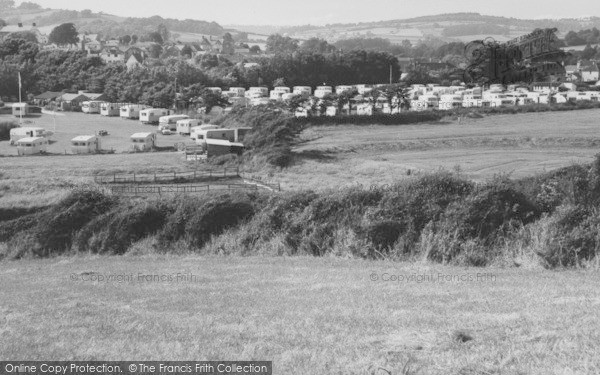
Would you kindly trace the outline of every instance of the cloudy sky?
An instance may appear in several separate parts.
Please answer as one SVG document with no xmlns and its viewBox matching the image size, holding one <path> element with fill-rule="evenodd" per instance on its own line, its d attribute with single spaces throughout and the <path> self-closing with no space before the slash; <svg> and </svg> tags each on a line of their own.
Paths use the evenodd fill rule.
<svg viewBox="0 0 600 375">
<path fill-rule="evenodd" d="M 600 0 L 573 0 L 569 2 L 562 0 L 505 0 L 499 1 L 465 0 L 278 0 L 104 0 L 30 0 L 48 8 L 78 10 L 89 9 L 122 16 L 143 17 L 159 15 L 165 18 L 196 19 L 216 22 L 223 25 L 232 24 L 259 25 L 302 25 L 306 24 L 321 25 L 329 23 L 363 22 L 406 18 L 427 15 L 462 12 L 477 12 L 482 14 L 521 18 L 574 18 L 590 16 L 600 16 Z M 17 5 L 22 0 L 16 0 Z"/>
</svg>

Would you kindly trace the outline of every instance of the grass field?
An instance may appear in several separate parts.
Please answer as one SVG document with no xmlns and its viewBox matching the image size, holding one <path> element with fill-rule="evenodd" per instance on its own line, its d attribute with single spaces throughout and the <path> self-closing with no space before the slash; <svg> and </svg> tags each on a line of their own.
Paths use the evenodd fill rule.
<svg viewBox="0 0 600 375">
<path fill-rule="evenodd" d="M 485 180 L 497 174 L 509 174 L 515 178 L 528 176 L 577 163 L 588 162 L 600 151 L 600 110 L 583 110 L 567 112 L 555 112 L 489 116 L 479 119 L 448 120 L 441 123 L 389 126 L 378 125 L 368 126 L 356 126 L 352 125 L 313 127 L 303 133 L 304 142 L 294 150 L 299 153 L 299 161 L 290 168 L 272 173 L 272 178 L 281 181 L 283 188 L 289 189 L 301 186 L 312 188 L 335 187 L 359 183 L 364 185 L 377 184 L 387 184 L 407 176 L 429 172 L 442 168 L 448 170 L 458 169 L 465 177 L 476 180 Z"/>
<path fill-rule="evenodd" d="M 34 115 L 24 118 L 24 126 L 42 127 L 55 133 L 49 138 L 52 142 L 48 147 L 48 153 L 71 154 L 71 139 L 79 135 L 94 135 L 100 130 L 107 130 L 110 134 L 102 137 L 102 148 L 106 150 L 113 150 L 118 153 L 129 151 L 131 142 L 129 137 L 135 132 L 153 132 L 157 131 L 157 126 L 143 125 L 137 120 L 128 120 L 117 117 L 108 117 L 97 114 L 89 114 L 70 112 L 63 112 L 55 116 L 44 114 Z M 167 135 L 157 134 L 157 146 L 162 147 L 172 146 L 178 142 L 194 143 L 189 138 L 178 135 Z M 11 146 L 9 141 L 1 141 L 0 146 L 0 155 L 17 155 L 17 150 L 15 146 Z M 11 115 L 0 115 L 0 121 L 14 120 L 18 123 L 19 119 Z"/>
<path fill-rule="evenodd" d="M 411 374 L 591 374 L 600 372 L 600 327 L 600 281 L 597 272 L 445 267 L 436 265 L 360 261 L 331 258 L 194 257 L 152 257 L 78 257 L 0 262 L 0 357 L 4 359 L 59 360 L 274 360 L 274 374 L 384 374 L 373 370 L 381 367 L 397 375 L 408 362 Z M 165 281 L 147 281 L 146 275 L 165 276 Z M 113 281 L 89 281 L 112 275 Z M 401 281 L 388 280 L 403 277 Z"/>
</svg>

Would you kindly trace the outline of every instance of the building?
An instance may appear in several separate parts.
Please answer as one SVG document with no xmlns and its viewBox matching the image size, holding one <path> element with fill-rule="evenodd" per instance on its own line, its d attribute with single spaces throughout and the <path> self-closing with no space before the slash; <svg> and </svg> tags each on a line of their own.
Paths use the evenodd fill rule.
<svg viewBox="0 0 600 375">
<path fill-rule="evenodd" d="M 584 82 L 597 82 L 600 78 L 600 69 L 598 68 L 598 64 L 594 62 L 592 62 L 584 66 L 582 65 L 580 68 L 581 80 Z"/>
<path fill-rule="evenodd" d="M 90 99 L 86 96 L 79 93 L 75 94 L 71 93 L 65 93 L 60 96 L 56 98 L 56 101 L 60 103 L 61 109 L 65 110 L 69 110 L 75 107 L 80 107 L 82 102 Z"/>
<path fill-rule="evenodd" d="M 107 47 L 103 48 L 101 52 L 99 53 L 99 57 L 106 63 L 121 63 L 125 62 L 125 53 L 118 48 L 119 47 Z"/>
<path fill-rule="evenodd" d="M 44 106 L 48 104 L 52 101 L 54 101 L 60 96 L 64 93 L 60 92 L 57 92 L 47 91 L 34 97 L 34 103 L 39 106 Z"/>
</svg>

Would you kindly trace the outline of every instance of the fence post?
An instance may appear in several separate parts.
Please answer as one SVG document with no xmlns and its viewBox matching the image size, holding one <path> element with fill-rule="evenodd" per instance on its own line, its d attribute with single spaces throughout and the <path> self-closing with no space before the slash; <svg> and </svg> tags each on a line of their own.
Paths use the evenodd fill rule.
<svg viewBox="0 0 600 375">
<path fill-rule="evenodd" d="M 136 180 L 136 176 L 134 172 L 133 174 L 133 181 L 135 184 Z"/>
<path fill-rule="evenodd" d="M 113 173 L 113 183 L 116 183 L 116 173 Z"/>
</svg>

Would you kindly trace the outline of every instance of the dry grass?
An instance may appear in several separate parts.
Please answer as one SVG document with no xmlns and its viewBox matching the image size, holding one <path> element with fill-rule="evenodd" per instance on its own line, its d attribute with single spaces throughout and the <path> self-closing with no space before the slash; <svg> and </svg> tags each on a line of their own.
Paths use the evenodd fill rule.
<svg viewBox="0 0 600 375">
<path fill-rule="evenodd" d="M 554 271 L 489 268 L 471 269 L 424 264 L 406 264 L 325 258 L 283 257 L 213 257 L 144 255 L 132 257 L 80 257 L 0 262 L 1 299 L 0 350 L 5 358 L 72 360 L 190 360 L 274 360 L 275 374 L 370 374 L 379 367 L 400 375 L 408 362 L 411 374 L 591 374 L 600 372 L 600 331 L 597 322 L 600 317 L 600 278 L 591 271 Z M 195 276 L 194 281 L 140 282 L 137 274 L 174 275 L 178 273 Z M 93 282 L 80 280 L 94 275 L 132 275 L 133 281 Z M 392 275 L 403 276 L 405 281 L 383 281 Z M 142 248 L 150 243 L 144 240 L 136 246 Z M 79 281 L 70 281 L 70 274 L 75 274 Z"/>
<path fill-rule="evenodd" d="M 516 178 L 533 175 L 575 163 L 589 162 L 598 151 L 600 140 L 597 121 L 600 110 L 582 110 L 567 112 L 555 112 L 489 116 L 481 119 L 465 119 L 460 122 L 450 120 L 440 123 L 393 126 L 331 126 L 310 128 L 303 133 L 304 142 L 294 149 L 298 153 L 296 165 L 281 171 L 271 170 L 271 178 L 282 182 L 282 188 L 293 189 L 301 186 L 316 189 L 349 185 L 359 183 L 368 186 L 372 184 L 388 184 L 400 178 L 442 168 L 448 170 L 458 169 L 467 179 L 484 180 L 496 174 L 507 173 Z"/>
</svg>

